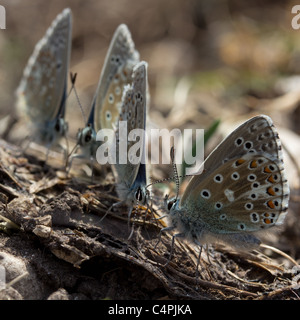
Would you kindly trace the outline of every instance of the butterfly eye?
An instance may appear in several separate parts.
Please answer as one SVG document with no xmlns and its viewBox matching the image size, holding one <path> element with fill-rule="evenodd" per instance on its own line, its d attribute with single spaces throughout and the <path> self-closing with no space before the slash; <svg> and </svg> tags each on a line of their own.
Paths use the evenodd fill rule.
<svg viewBox="0 0 300 320">
<path fill-rule="evenodd" d="M 168 210 L 170 211 L 173 206 L 174 202 L 173 204 L 173 201 L 170 201 L 168 204 Z"/>
<path fill-rule="evenodd" d="M 61 119 L 59 119 L 61 118 L 57 119 L 55 126 L 56 133 L 57 132 L 61 132 Z"/>
<path fill-rule="evenodd" d="M 177 200 L 175 199 L 168 201 L 167 205 L 167 209 L 170 211 L 173 207 Z"/>
<path fill-rule="evenodd" d="M 84 139 L 86 143 L 90 142 L 92 138 L 92 133 L 90 129 L 86 134 L 84 138 Z"/>
<path fill-rule="evenodd" d="M 138 202 L 142 202 L 144 197 L 143 198 L 143 193 L 141 189 L 142 188 L 138 188 L 138 190 L 137 190 L 135 195 L 136 199 Z"/>
</svg>

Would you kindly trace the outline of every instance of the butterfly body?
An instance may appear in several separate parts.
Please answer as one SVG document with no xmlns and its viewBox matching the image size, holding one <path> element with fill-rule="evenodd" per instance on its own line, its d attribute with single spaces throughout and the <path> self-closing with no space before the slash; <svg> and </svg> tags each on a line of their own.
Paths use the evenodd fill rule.
<svg viewBox="0 0 300 320">
<path fill-rule="evenodd" d="M 245 122 L 223 141 L 210 155 L 204 163 L 205 169 L 201 175 L 194 176 L 189 183 L 181 199 L 171 199 L 165 203 L 169 213 L 169 229 L 178 229 L 177 236 L 184 237 L 202 244 L 209 242 L 222 241 L 238 247 L 247 247 L 260 244 L 260 240 L 256 236 L 256 234 L 272 227 L 282 224 L 287 213 L 289 194 L 288 183 L 285 174 L 280 140 L 270 118 L 266 116 L 257 116 Z"/>
</svg>

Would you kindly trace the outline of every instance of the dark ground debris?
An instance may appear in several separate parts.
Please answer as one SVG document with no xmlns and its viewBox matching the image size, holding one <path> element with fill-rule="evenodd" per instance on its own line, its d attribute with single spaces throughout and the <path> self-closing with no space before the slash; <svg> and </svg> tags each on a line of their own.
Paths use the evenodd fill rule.
<svg viewBox="0 0 300 320">
<path fill-rule="evenodd" d="M 0 176 L 1 208 L 0 257 L 3 266 L 10 266 L 7 283 L 19 277 L 15 283 L 0 292 L 0 299 L 153 299 L 299 299 L 299 289 L 295 289 L 295 274 L 292 273 L 293 261 L 290 257 L 265 248 L 252 252 L 237 252 L 223 246 L 211 246 L 202 253 L 199 276 L 195 277 L 198 249 L 190 244 L 176 241 L 172 260 L 166 267 L 162 266 L 168 261 L 171 242 L 171 235 L 163 232 L 161 241 L 157 246 L 159 230 L 163 227 L 141 208 L 137 210 L 132 221 L 134 228 L 133 236 L 128 240 L 129 233 L 126 207 L 120 207 L 116 212 L 112 212 L 102 219 L 106 211 L 117 199 L 112 185 L 91 185 L 76 178 L 63 179 L 60 172 L 42 165 L 40 161 L 31 156 L 27 158 L 15 147 L 1 141 L 1 159 Z M 283 231 L 277 238 L 276 249 L 289 247 L 289 241 Z M 40 181 L 42 175 L 48 177 Z"/>
</svg>

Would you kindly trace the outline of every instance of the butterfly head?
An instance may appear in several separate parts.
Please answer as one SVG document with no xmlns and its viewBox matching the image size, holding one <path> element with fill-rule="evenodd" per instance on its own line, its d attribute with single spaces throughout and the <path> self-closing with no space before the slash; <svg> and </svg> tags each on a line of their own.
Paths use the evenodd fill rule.
<svg viewBox="0 0 300 320">
<path fill-rule="evenodd" d="M 38 141 L 46 145 L 50 145 L 55 144 L 63 137 L 67 135 L 66 134 L 68 130 L 68 124 L 64 119 L 63 117 L 58 117 L 58 118 L 51 121 L 47 121 L 41 125 L 35 128 L 33 128 L 34 135 L 36 136 L 37 141 Z"/>
<path fill-rule="evenodd" d="M 85 127 L 85 128 L 78 131 L 77 138 L 78 144 L 83 147 L 84 147 L 91 144 L 96 141 L 96 135 L 95 131 L 90 124 Z"/>
<path fill-rule="evenodd" d="M 139 186 L 136 190 L 134 194 L 135 203 L 140 204 L 146 204 L 147 200 L 149 196 L 149 192 L 146 188 Z"/>
<path fill-rule="evenodd" d="M 68 124 L 64 119 L 63 117 L 58 117 L 56 121 L 54 129 L 58 136 L 65 136 L 68 130 Z"/>
<path fill-rule="evenodd" d="M 176 197 L 172 197 L 174 198 L 169 199 L 169 195 L 167 194 L 164 199 L 164 207 L 166 211 L 168 214 L 172 214 L 174 211 L 174 210 L 178 209 L 179 201 L 180 200 Z"/>
<path fill-rule="evenodd" d="M 128 188 L 124 183 L 121 183 L 117 185 L 117 191 L 120 197 L 124 201 L 130 206 L 141 205 L 145 205 L 149 196 L 149 191 L 143 186 L 136 186 L 129 189 Z"/>
</svg>

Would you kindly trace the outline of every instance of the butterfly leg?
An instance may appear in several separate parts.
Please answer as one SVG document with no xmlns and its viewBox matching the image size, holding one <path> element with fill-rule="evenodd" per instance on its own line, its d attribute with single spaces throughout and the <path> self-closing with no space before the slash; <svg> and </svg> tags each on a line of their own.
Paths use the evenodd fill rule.
<svg viewBox="0 0 300 320">
<path fill-rule="evenodd" d="M 24 139 L 23 141 L 27 140 L 25 146 L 22 147 L 22 151 L 25 155 L 26 150 L 29 149 L 30 145 L 32 142 L 32 140 L 30 136 L 28 134 Z"/>
<path fill-rule="evenodd" d="M 165 267 L 170 263 L 173 253 L 175 241 L 175 238 L 184 238 L 185 236 L 185 234 L 183 233 L 178 233 L 174 235 L 173 234 L 171 246 L 170 253 L 168 260 L 165 264 L 164 267 Z M 168 228 L 165 228 L 161 230 L 167 229 Z"/>
<path fill-rule="evenodd" d="M 52 147 L 56 145 L 57 147 L 57 145 L 61 148 L 63 147 L 55 141 L 57 141 L 57 139 L 56 138 L 52 136 L 51 139 L 47 140 L 49 141 L 46 145 L 47 152 L 46 153 L 46 157 L 44 165 L 44 167 L 47 163 L 49 158 L 49 154 Z"/>
<path fill-rule="evenodd" d="M 198 268 L 199 268 L 200 261 L 202 252 L 203 246 L 199 244 L 199 254 L 197 260 L 196 271 L 197 275 L 199 272 Z"/>
<path fill-rule="evenodd" d="M 198 280 L 200 275 L 199 268 L 201 256 L 203 248 L 203 245 L 202 245 L 197 241 L 194 242 L 199 246 L 199 254 L 197 259 L 196 272 L 196 289 L 198 289 Z"/>
<path fill-rule="evenodd" d="M 211 265 L 212 265 L 212 263 L 210 259 L 209 248 L 209 244 L 206 244 L 205 247 L 206 253 L 207 251 L 207 256 L 208 264 Z"/>
<path fill-rule="evenodd" d="M 69 153 L 69 145 L 68 141 L 67 136 L 64 136 L 66 141 L 66 146 L 64 146 L 60 144 L 59 145 L 62 150 L 64 153 L 64 161 L 65 165 L 64 168 L 66 172 L 67 170 L 68 157 Z"/>
<path fill-rule="evenodd" d="M 125 203 L 124 201 L 120 201 L 120 202 L 115 203 L 109 207 L 109 208 L 101 219 L 100 222 L 101 223 L 112 210 L 113 208 L 124 205 Z"/>
<path fill-rule="evenodd" d="M 90 158 L 91 174 L 91 181 L 92 185 L 94 182 L 94 178 L 95 174 L 94 165 L 95 159 L 92 155 Z"/>
<path fill-rule="evenodd" d="M 131 203 L 133 204 L 131 205 L 130 205 L 128 213 L 128 231 L 130 228 L 130 221 L 133 209 L 135 209 L 135 212 L 137 212 L 137 208 L 140 206 L 139 201 Z M 130 234 L 128 238 L 128 240 L 130 239 L 133 233 L 134 229 L 134 219 L 132 225 L 132 226 Z M 149 208 L 149 204 L 147 200 L 146 201 L 146 209 L 148 213 Z M 144 218 L 144 224 L 145 222 L 145 216 Z"/>
<path fill-rule="evenodd" d="M 133 209 L 133 207 L 132 205 L 129 209 L 128 214 L 128 230 L 130 230 L 130 220 Z M 131 236 L 132 237 L 134 229 L 134 223 L 133 221 L 130 233 L 127 240 L 130 240 Z"/>
<path fill-rule="evenodd" d="M 65 170 L 66 172 L 67 167 L 66 169 L 66 165 L 68 158 L 68 144 L 65 146 L 59 143 L 57 146 L 61 149 L 64 154 L 64 164 L 62 168 L 62 170 Z"/>
<path fill-rule="evenodd" d="M 47 150 L 46 155 L 44 166 L 47 164 L 49 157 L 50 149 L 52 145 L 52 143 L 49 143 L 46 147 Z"/>
<path fill-rule="evenodd" d="M 150 198 L 150 193 L 147 189 L 146 203 L 147 207 L 147 214 L 150 210 L 151 217 L 150 221 L 154 221 L 155 222 L 157 227 L 159 228 L 158 221 L 159 220 L 168 216 L 169 215 L 164 215 L 156 218 L 156 216 L 158 216 L 157 210 L 154 208 L 153 207 L 154 202 L 152 198 Z M 144 222 L 146 217 L 147 216 L 144 216 Z"/>
<path fill-rule="evenodd" d="M 163 232 L 170 231 L 176 229 L 173 227 L 164 227 L 166 228 L 162 228 L 159 233 L 158 236 L 158 240 L 155 246 L 154 247 L 155 250 L 156 248 L 160 242 L 161 240 L 161 236 Z"/>
<path fill-rule="evenodd" d="M 149 190 L 146 190 L 145 202 L 146 206 L 146 212 L 148 213 L 150 210 L 151 216 L 154 216 L 153 211 L 153 202 L 151 201 L 150 205 L 148 199 L 150 199 L 150 194 Z M 146 215 L 143 216 L 144 220 L 144 224 L 146 220 Z"/>
<path fill-rule="evenodd" d="M 79 157 L 80 155 L 76 153 L 79 148 L 79 144 L 76 144 L 74 148 L 73 149 L 70 154 L 68 154 L 66 161 L 66 171 L 68 175 L 70 171 L 72 166 L 73 160 L 75 158 Z"/>
<path fill-rule="evenodd" d="M 78 159 L 86 159 L 86 156 L 82 154 L 72 154 L 69 161 L 67 165 L 68 166 L 67 170 L 67 174 L 69 174 L 70 171 L 72 166 L 73 161 L 75 158 Z M 75 152 L 77 150 L 76 148 Z"/>
</svg>

